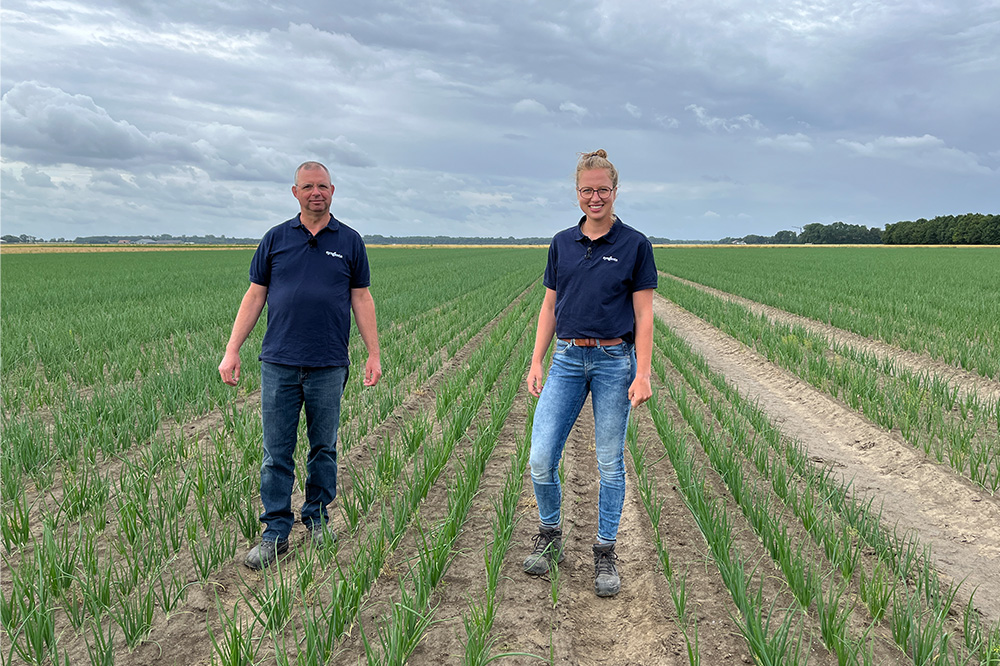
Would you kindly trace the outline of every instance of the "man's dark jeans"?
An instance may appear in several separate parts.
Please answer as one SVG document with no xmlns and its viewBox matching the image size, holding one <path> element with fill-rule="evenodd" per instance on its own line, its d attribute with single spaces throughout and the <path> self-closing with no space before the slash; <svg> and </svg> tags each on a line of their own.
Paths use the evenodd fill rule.
<svg viewBox="0 0 1000 666">
<path fill-rule="evenodd" d="M 348 376 L 347 366 L 314 368 L 291 366 L 262 362 L 261 377 L 261 395 L 263 434 L 263 461 L 261 469 L 261 497 L 264 509 L 260 519 L 265 525 L 263 540 L 286 539 L 290 534 L 294 521 L 291 505 L 291 496 L 294 479 L 294 455 L 300 413 L 304 404 L 310 449 L 308 455 L 305 499 L 301 511 L 302 522 L 308 526 L 327 519 L 327 506 L 336 496 L 337 466 L 336 444 L 340 417 L 340 402 Z"/>
</svg>

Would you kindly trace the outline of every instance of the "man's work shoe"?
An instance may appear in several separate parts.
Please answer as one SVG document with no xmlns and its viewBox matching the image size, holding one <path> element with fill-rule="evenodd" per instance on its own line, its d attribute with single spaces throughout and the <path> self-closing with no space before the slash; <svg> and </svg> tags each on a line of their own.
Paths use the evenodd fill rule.
<svg viewBox="0 0 1000 666">
<path fill-rule="evenodd" d="M 525 560 L 523 566 L 524 572 L 533 575 L 543 575 L 548 573 L 553 559 L 557 562 L 562 562 L 565 558 L 562 548 L 562 532 L 560 528 L 550 528 L 541 526 L 538 533 L 532 538 L 535 544 L 532 552 Z"/>
<path fill-rule="evenodd" d="M 250 568 L 256 570 L 261 570 L 271 565 L 277 560 L 278 556 L 288 551 L 288 539 L 280 539 L 276 541 L 270 540 L 262 541 L 248 552 L 245 561 L 245 565 Z"/>
<path fill-rule="evenodd" d="M 328 543 L 332 543 L 336 541 L 336 534 L 328 525 L 321 522 L 312 523 L 308 528 L 310 533 L 310 542 L 312 546 L 318 548 Z"/>
<path fill-rule="evenodd" d="M 595 591 L 598 597 L 607 597 L 614 596 L 620 591 L 620 579 L 615 562 L 617 558 L 615 551 L 615 544 L 595 544 L 593 548 L 595 567 Z"/>
</svg>

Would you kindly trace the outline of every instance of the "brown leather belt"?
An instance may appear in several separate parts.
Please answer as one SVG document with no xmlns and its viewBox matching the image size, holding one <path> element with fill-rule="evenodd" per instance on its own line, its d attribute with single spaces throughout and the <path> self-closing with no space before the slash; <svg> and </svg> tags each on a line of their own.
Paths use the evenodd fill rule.
<svg viewBox="0 0 1000 666">
<path fill-rule="evenodd" d="M 620 338 L 606 339 L 587 338 L 571 339 L 562 339 L 563 341 L 575 346 L 584 347 L 600 347 L 617 345 L 622 343 L 624 339 Z"/>
</svg>

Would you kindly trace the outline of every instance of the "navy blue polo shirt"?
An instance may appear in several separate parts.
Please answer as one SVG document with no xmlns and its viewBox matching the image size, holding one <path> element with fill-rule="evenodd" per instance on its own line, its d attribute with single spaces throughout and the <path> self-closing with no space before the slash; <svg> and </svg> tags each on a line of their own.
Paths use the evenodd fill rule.
<svg viewBox="0 0 1000 666">
<path fill-rule="evenodd" d="M 249 273 L 251 282 L 267 287 L 267 326 L 259 360 L 279 364 L 310 367 L 349 366 L 348 343 L 351 321 L 351 289 L 370 287 L 370 271 L 364 242 L 357 232 L 334 218 L 313 237 L 297 217 L 274 227 L 265 234 L 252 260 Z"/>
<path fill-rule="evenodd" d="M 555 291 L 556 337 L 561 338 L 592 338 L 607 339 L 620 337 L 634 341 L 634 310 L 632 296 L 633 292 L 656 288 L 657 276 L 651 243 L 642 233 L 616 219 L 608 233 L 593 241 L 581 232 L 585 216 L 578 224 L 555 235 L 550 245 L 543 281 L 544 286 Z"/>
</svg>

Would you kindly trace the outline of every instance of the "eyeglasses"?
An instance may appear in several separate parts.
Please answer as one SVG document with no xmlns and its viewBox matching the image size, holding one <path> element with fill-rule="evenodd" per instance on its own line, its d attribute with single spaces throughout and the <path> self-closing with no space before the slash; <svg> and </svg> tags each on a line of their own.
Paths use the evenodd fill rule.
<svg viewBox="0 0 1000 666">
<path fill-rule="evenodd" d="M 606 200 L 611 195 L 615 188 L 602 187 L 596 189 L 592 188 L 587 187 L 578 189 L 579 196 L 585 199 L 591 199 L 595 191 L 601 200 Z"/>
</svg>

